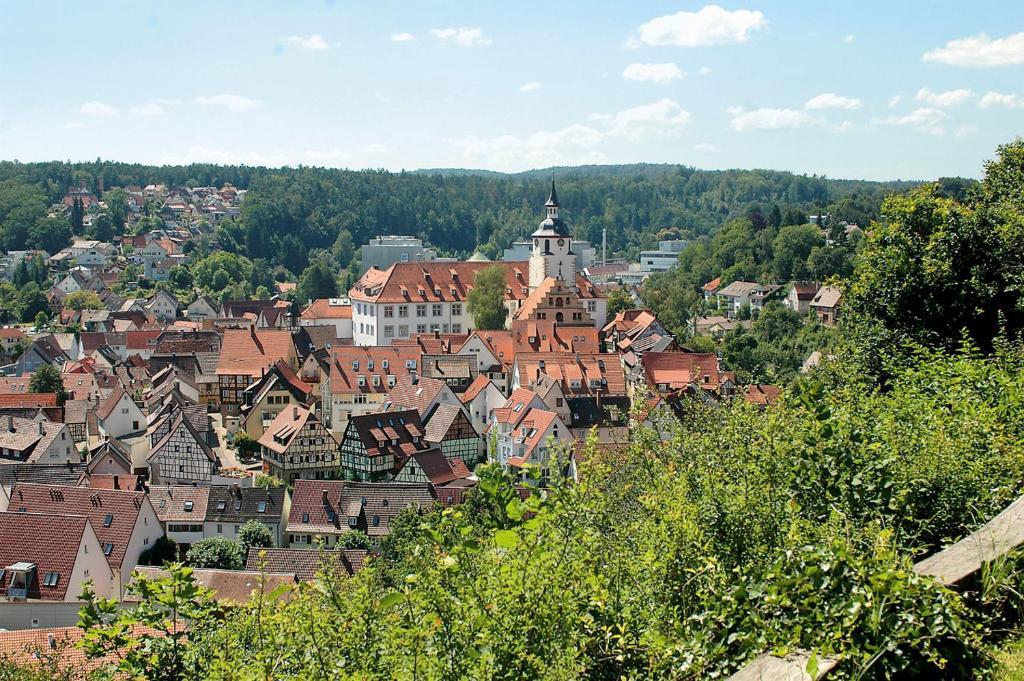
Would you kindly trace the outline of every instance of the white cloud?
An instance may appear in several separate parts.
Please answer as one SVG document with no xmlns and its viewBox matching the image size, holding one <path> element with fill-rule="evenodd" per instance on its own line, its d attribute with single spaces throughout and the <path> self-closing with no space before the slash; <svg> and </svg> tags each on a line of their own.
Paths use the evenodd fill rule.
<svg viewBox="0 0 1024 681">
<path fill-rule="evenodd" d="M 938 135 L 944 134 L 945 130 L 941 124 L 946 120 L 946 113 L 940 109 L 932 108 L 919 108 L 904 116 L 893 116 L 882 119 L 875 119 L 875 123 L 884 125 L 909 127 L 918 131 Z"/>
<path fill-rule="evenodd" d="M 957 127 L 954 132 L 954 136 L 957 138 L 962 138 L 974 135 L 978 132 L 978 126 L 974 124 L 966 124 Z"/>
<path fill-rule="evenodd" d="M 1024 108 L 1024 99 L 1016 94 L 1000 93 L 989 90 L 981 99 L 979 103 L 979 108 L 994 108 L 998 107 L 1007 108 Z"/>
<path fill-rule="evenodd" d="M 164 114 L 164 109 L 161 105 L 154 102 L 150 102 L 145 104 L 131 107 L 130 112 L 134 114 L 145 116 L 158 116 Z"/>
<path fill-rule="evenodd" d="M 84 123 L 80 121 L 69 121 L 63 126 L 67 129 L 81 129 L 86 127 Z"/>
<path fill-rule="evenodd" d="M 110 116 L 118 113 L 117 109 L 111 105 L 103 102 L 95 101 L 90 101 L 81 105 L 80 110 L 79 110 L 81 114 L 93 116 Z"/>
<path fill-rule="evenodd" d="M 852 34 L 848 34 L 843 37 L 843 42 L 849 44 L 854 42 L 856 37 Z"/>
<path fill-rule="evenodd" d="M 674 136 L 688 121 L 691 115 L 672 100 L 663 99 L 654 103 L 635 107 L 611 114 L 591 114 L 588 118 L 591 124 L 573 124 L 554 131 L 540 131 L 525 135 L 506 135 L 490 138 L 474 136 L 452 140 L 468 162 L 486 167 L 507 170 L 534 168 L 555 165 L 578 165 L 604 162 L 607 158 L 600 148 L 605 142 L 618 139 L 636 141 L 646 137 Z"/>
<path fill-rule="evenodd" d="M 736 110 L 736 108 L 730 108 L 729 112 L 734 116 L 730 124 L 731 128 L 740 132 L 746 132 L 758 130 L 775 130 L 794 129 L 807 126 L 816 122 L 814 118 L 803 111 L 791 109 L 765 108 L 749 111 Z"/>
<path fill-rule="evenodd" d="M 656 102 L 627 109 L 614 114 L 589 114 L 588 119 L 595 121 L 600 121 L 608 126 L 607 135 L 613 137 L 624 137 L 631 140 L 636 140 L 649 135 L 671 134 L 687 123 L 691 115 L 672 99 L 662 99 Z"/>
<path fill-rule="evenodd" d="M 752 32 L 764 29 L 768 23 L 762 12 L 747 10 L 728 11 L 717 5 L 708 5 L 696 12 L 684 12 L 657 17 L 641 25 L 638 30 L 639 41 L 647 45 L 657 46 L 668 45 L 691 47 L 748 41 Z"/>
<path fill-rule="evenodd" d="M 330 45 L 325 41 L 323 37 L 317 34 L 313 34 L 308 37 L 294 35 L 283 39 L 284 42 L 294 45 L 302 49 L 316 51 L 330 49 Z"/>
<path fill-rule="evenodd" d="M 726 108 L 727 113 L 732 116 L 736 116 L 744 112 L 744 108 L 740 106 L 731 106 Z"/>
<path fill-rule="evenodd" d="M 533 92 L 541 89 L 541 84 L 538 82 L 529 82 L 520 86 L 519 90 L 524 93 Z"/>
<path fill-rule="evenodd" d="M 246 112 L 257 108 L 263 105 L 261 101 L 238 95 L 227 93 L 208 96 L 198 96 L 195 100 L 196 104 L 205 107 L 223 107 L 235 112 Z"/>
<path fill-rule="evenodd" d="M 415 36 L 410 33 L 406 32 L 401 32 L 390 35 L 390 42 L 409 42 L 415 40 Z"/>
<path fill-rule="evenodd" d="M 850 121 L 844 121 L 832 127 L 832 130 L 837 133 L 845 133 L 855 128 L 854 124 Z"/>
<path fill-rule="evenodd" d="M 705 66 L 700 68 L 697 72 L 699 76 L 705 76 L 710 75 L 714 70 L 710 67 Z"/>
<path fill-rule="evenodd" d="M 993 39 L 984 33 L 974 36 L 948 41 L 945 46 L 926 52 L 922 57 L 923 61 L 966 67 L 990 67 L 1019 64 L 1024 63 L 1024 31 L 1003 38 Z"/>
<path fill-rule="evenodd" d="M 700 142 L 695 145 L 694 148 L 697 151 L 710 152 L 717 151 L 717 148 L 714 144 L 706 142 Z"/>
<path fill-rule="evenodd" d="M 902 95 L 893 95 L 888 101 L 888 105 L 890 108 L 895 106 L 899 104 L 902 100 Z"/>
<path fill-rule="evenodd" d="M 805 103 L 805 107 L 809 109 L 813 109 L 836 108 L 849 110 L 861 108 L 862 104 L 859 99 L 845 97 L 832 93 L 824 93 L 810 99 Z"/>
<path fill-rule="evenodd" d="M 946 107 L 955 106 L 963 103 L 975 95 L 970 89 L 959 89 L 942 92 L 934 92 L 927 88 L 922 87 L 915 96 L 915 101 L 922 102 L 934 107 Z"/>
<path fill-rule="evenodd" d="M 477 27 L 461 27 L 457 28 L 432 29 L 431 32 L 434 36 L 442 40 L 451 41 L 457 45 L 463 47 L 468 47 L 491 44 L 492 40 L 483 35 L 482 29 Z"/>
<path fill-rule="evenodd" d="M 634 63 L 627 66 L 621 75 L 628 80 L 665 84 L 683 78 L 685 74 L 675 63 Z"/>
</svg>

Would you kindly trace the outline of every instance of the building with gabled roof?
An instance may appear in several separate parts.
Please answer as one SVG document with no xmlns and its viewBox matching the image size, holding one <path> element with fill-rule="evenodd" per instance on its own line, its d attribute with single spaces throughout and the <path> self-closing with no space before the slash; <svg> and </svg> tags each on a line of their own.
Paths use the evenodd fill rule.
<svg viewBox="0 0 1024 681">
<path fill-rule="evenodd" d="M 272 422 L 281 410 L 296 405 L 305 407 L 314 404 L 313 387 L 301 379 L 289 365 L 282 360 L 278 360 L 259 379 L 243 390 L 239 427 L 254 439 L 259 439 L 268 425 Z"/>
<path fill-rule="evenodd" d="M 424 439 L 426 443 L 436 445 L 449 461 L 461 461 L 470 471 L 480 462 L 483 443 L 480 433 L 474 426 L 462 405 L 456 406 L 445 404 L 436 404 L 427 415 L 424 421 Z"/>
<path fill-rule="evenodd" d="M 421 378 L 410 375 L 402 377 L 389 392 L 384 402 L 382 411 L 397 411 L 411 409 L 416 410 L 421 419 L 425 419 L 428 413 L 440 404 L 461 406 L 460 401 L 456 395 L 444 381 L 432 378 Z"/>
<path fill-rule="evenodd" d="M 291 507 L 286 527 L 287 545 L 293 548 L 309 548 L 321 540 L 327 548 L 335 547 L 343 534 L 352 531 L 363 531 L 376 543 L 388 533 L 390 522 L 409 506 L 428 511 L 432 509 L 437 500 L 433 486 L 428 483 L 366 482 L 314 480 L 297 480 L 293 491 Z"/>
<path fill-rule="evenodd" d="M 256 521 L 266 526 L 274 538 L 275 545 L 283 546 L 285 522 L 289 516 L 291 500 L 285 488 L 274 488 L 246 487 L 235 485 L 214 485 L 210 487 L 204 531 L 207 537 L 224 537 L 235 540 L 240 529 L 247 522 Z"/>
<path fill-rule="evenodd" d="M 327 552 L 305 549 L 250 547 L 246 559 L 245 569 L 252 571 L 284 573 L 294 573 L 300 581 L 313 581 L 318 575 L 326 570 L 331 570 L 340 575 L 350 576 L 361 569 L 368 554 L 367 550 L 357 549 L 338 549 Z"/>
<path fill-rule="evenodd" d="M 110 437 L 121 438 L 143 432 L 146 427 L 146 417 L 140 408 L 119 383 L 111 392 L 98 406 L 95 411 L 96 421 L 101 433 Z"/>
<path fill-rule="evenodd" d="M 625 374 L 621 364 L 616 355 L 596 353 L 529 353 L 521 352 L 516 355 L 511 384 L 515 388 L 533 386 L 543 376 L 548 376 L 558 381 L 565 397 L 594 396 L 599 394 L 607 396 L 621 396 L 627 394 Z"/>
<path fill-rule="evenodd" d="M 842 291 L 838 287 L 832 286 L 822 286 L 818 291 L 809 305 L 821 323 L 827 326 L 831 326 L 835 324 L 839 315 L 842 296 Z"/>
<path fill-rule="evenodd" d="M 336 339 L 349 339 L 353 338 L 352 329 L 352 303 L 346 298 L 323 298 L 312 301 L 302 312 L 298 322 L 300 326 L 307 326 L 328 325 L 334 328 Z"/>
<path fill-rule="evenodd" d="M 110 566 L 104 558 L 102 546 L 88 517 L 82 515 L 17 512 L 0 512 L 0 596 L 9 602 L 76 602 L 86 581 L 91 581 L 95 593 L 104 597 L 119 596 L 114 590 L 115 580 Z M 39 617 L 39 613 L 29 608 L 21 608 L 24 617 Z M 33 626 L 31 622 L 14 622 L 24 628 Z"/>
<path fill-rule="evenodd" d="M 365 347 L 339 347 L 331 349 L 330 368 L 326 383 L 321 385 L 322 401 L 322 412 L 332 432 L 339 434 L 344 432 L 349 418 L 362 414 L 379 411 L 388 394 L 397 384 L 400 378 L 414 374 L 418 375 L 420 354 L 417 348 L 406 346 L 369 346 Z"/>
<path fill-rule="evenodd" d="M 167 422 L 166 432 L 160 440 L 153 444 L 147 460 L 150 481 L 154 484 L 212 484 L 220 467 L 220 462 L 217 456 L 206 442 L 206 438 L 197 431 L 183 410 L 179 409 L 165 418 Z"/>
<path fill-rule="evenodd" d="M 278 361 L 282 360 L 291 367 L 297 367 L 297 358 L 291 334 L 288 330 L 268 329 L 258 329 L 251 327 L 247 329 L 225 329 L 216 373 L 219 379 L 220 393 L 220 406 L 225 412 L 238 413 L 243 402 L 243 391 Z"/>
<path fill-rule="evenodd" d="M 439 449 L 431 449 L 413 454 L 405 459 L 393 478 L 395 482 L 429 483 L 435 486 L 442 486 L 457 481 L 469 481 L 472 472 L 460 458 L 448 459 Z"/>
<path fill-rule="evenodd" d="M 151 547 L 163 533 L 162 527 L 148 498 L 144 492 L 81 487 L 18 483 L 11 489 L 9 510 L 28 513 L 37 513 L 61 516 L 83 516 L 88 518 L 100 543 L 101 551 L 113 574 L 113 587 L 110 592 L 119 598 L 142 552 Z"/>
<path fill-rule="evenodd" d="M 339 477 L 341 472 L 338 442 L 312 410 L 295 403 L 280 410 L 258 439 L 262 455 L 264 472 L 277 477 L 288 484 L 299 478 L 322 479 L 331 479 Z"/>
<path fill-rule="evenodd" d="M 177 485 L 166 486 L 152 485 L 148 491 L 150 500 L 168 538 L 175 542 L 180 557 L 184 557 L 190 545 L 204 538 L 204 525 L 210 490 L 209 486 Z"/>
<path fill-rule="evenodd" d="M 735 378 L 732 372 L 721 370 L 718 357 L 713 353 L 648 352 L 644 354 L 631 377 L 630 387 L 636 397 L 647 387 L 658 395 L 683 391 L 702 397 L 713 396 L 717 397 L 731 395 L 735 387 Z"/>
<path fill-rule="evenodd" d="M 415 408 L 397 411 L 353 416 L 349 421 L 341 442 L 341 452 L 343 473 L 350 478 L 365 481 L 379 481 L 391 479 L 409 456 L 435 447 L 424 440 L 424 426 Z"/>
<path fill-rule="evenodd" d="M 64 423 L 55 423 L 48 420 L 39 420 L 17 417 L 9 414 L 0 418 L 0 465 L 12 463 L 45 464 L 60 464 L 80 461 L 70 430 Z"/>
<path fill-rule="evenodd" d="M 459 397 L 476 430 L 481 433 L 486 429 L 491 412 L 504 404 L 506 398 L 492 380 L 483 374 L 478 374 L 473 383 Z"/>
</svg>

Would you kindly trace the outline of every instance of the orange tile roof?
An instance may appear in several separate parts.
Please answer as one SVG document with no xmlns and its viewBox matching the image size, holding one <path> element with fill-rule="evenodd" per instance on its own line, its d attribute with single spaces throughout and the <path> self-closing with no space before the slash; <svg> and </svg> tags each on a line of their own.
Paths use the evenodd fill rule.
<svg viewBox="0 0 1024 681">
<path fill-rule="evenodd" d="M 340 299 L 333 299 L 324 298 L 315 300 L 301 312 L 301 319 L 311 320 L 324 319 L 352 319 L 352 308 L 351 304 L 332 304 L 332 301 L 338 303 Z"/>
<path fill-rule="evenodd" d="M 526 352 L 542 352 L 599 353 L 601 349 L 598 331 L 592 327 L 566 326 L 551 320 L 514 320 L 512 330 L 515 353 Z"/>
<path fill-rule="evenodd" d="M 520 353 L 515 356 L 520 382 L 525 385 L 531 384 L 542 376 L 548 376 L 560 382 L 563 392 L 567 397 L 596 394 L 622 396 L 626 395 L 625 373 L 617 355 L 597 353 Z"/>
<path fill-rule="evenodd" d="M 468 293 L 473 287 L 476 273 L 484 268 L 498 266 L 505 270 L 506 287 L 505 300 L 526 300 L 529 296 L 529 274 L 528 263 L 524 261 L 507 261 L 503 262 L 444 262 L 396 263 L 386 270 L 368 270 L 353 287 L 349 293 L 350 298 L 363 302 L 380 303 L 416 303 L 465 301 Z M 577 284 L 581 298 L 595 298 L 604 296 L 582 276 L 577 276 Z"/>
<path fill-rule="evenodd" d="M 774 404 L 782 397 L 782 391 L 780 387 L 776 385 L 766 384 L 753 384 L 745 387 L 743 394 L 745 400 L 753 404 L 761 406 L 769 406 Z"/>
<path fill-rule="evenodd" d="M 484 374 L 478 374 L 464 392 L 458 396 L 464 404 L 473 400 L 481 391 L 485 390 L 488 385 L 493 385 L 492 381 Z"/>
<path fill-rule="evenodd" d="M 332 348 L 330 364 L 330 385 L 332 394 L 378 393 L 386 393 L 392 388 L 388 384 L 388 376 L 394 376 L 396 381 L 413 370 L 418 370 L 420 357 L 419 349 L 414 346 L 393 345 L 389 346 L 344 347 Z M 359 385 L 359 376 L 364 376 L 364 385 Z M 378 385 L 374 385 L 373 376 L 379 376 Z M 415 364 L 415 369 L 407 365 L 411 362 Z"/>
<path fill-rule="evenodd" d="M 468 343 L 474 336 L 479 338 L 502 365 L 509 366 L 514 358 L 515 352 L 512 332 L 507 330 L 474 330 L 470 335 L 466 342 Z M 484 366 L 480 369 L 486 369 Z"/>
<path fill-rule="evenodd" d="M 664 386 L 671 390 L 683 388 L 692 385 L 704 388 L 717 389 L 728 377 L 727 372 L 720 371 L 718 357 L 712 353 L 648 352 L 643 355 L 641 360 L 647 382 L 653 387 Z"/>
<path fill-rule="evenodd" d="M 266 329 L 225 329 L 218 366 L 216 371 L 217 375 L 247 375 L 257 379 L 264 370 L 280 359 L 286 359 L 294 354 L 291 335 L 288 330 Z"/>
</svg>

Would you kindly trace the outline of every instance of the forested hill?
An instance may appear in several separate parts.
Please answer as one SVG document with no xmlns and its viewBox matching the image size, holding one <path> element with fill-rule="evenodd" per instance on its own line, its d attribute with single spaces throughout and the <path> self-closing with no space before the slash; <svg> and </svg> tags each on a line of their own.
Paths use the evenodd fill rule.
<svg viewBox="0 0 1024 681">
<path fill-rule="evenodd" d="M 710 233 L 727 220 L 758 209 L 763 215 L 829 213 L 838 219 L 861 224 L 876 218 L 883 196 L 909 188 L 916 183 L 838 180 L 767 170 L 706 171 L 682 166 L 654 165 L 594 166 L 548 169 L 513 175 L 460 170 L 404 172 L 358 171 L 316 168 L 271 168 L 201 164 L 186 166 L 153 166 L 99 161 L 91 163 L 0 163 L 0 231 L 6 249 L 32 246 L 30 223 L 45 206 L 60 200 L 69 187 L 85 186 L 99 193 L 113 187 L 162 183 L 169 186 L 230 184 L 250 190 L 239 219 L 226 222 L 218 232 L 218 241 L 226 249 L 286 266 L 297 274 L 323 248 L 345 268 L 356 246 L 379 234 L 416 234 L 448 255 L 465 256 L 477 248 L 492 257 L 536 227 L 547 192 L 546 180 L 553 172 L 559 184 L 559 197 L 576 237 L 598 243 L 606 227 L 610 253 L 633 255 L 659 238 L 692 237 Z"/>
</svg>

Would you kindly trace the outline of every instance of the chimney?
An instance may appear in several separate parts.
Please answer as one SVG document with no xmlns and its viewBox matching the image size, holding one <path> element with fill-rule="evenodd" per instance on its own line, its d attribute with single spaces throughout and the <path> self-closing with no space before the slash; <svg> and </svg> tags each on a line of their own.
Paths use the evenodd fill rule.
<svg viewBox="0 0 1024 681">
<path fill-rule="evenodd" d="M 12 434 L 15 430 L 13 420 L 13 415 L 8 415 L 7 420 L 7 426 L 8 432 L 12 432 Z"/>
<path fill-rule="evenodd" d="M 40 422 L 37 422 L 38 428 L 38 432 L 41 436 L 45 434 L 45 430 L 44 425 L 42 421 L 38 421 Z"/>
<path fill-rule="evenodd" d="M 297 420 L 298 418 L 298 407 L 295 405 L 293 405 L 293 420 Z"/>
<path fill-rule="evenodd" d="M 57 645 L 56 644 L 56 639 L 54 633 L 47 633 L 47 639 L 48 645 L 50 649 L 56 649 Z"/>
<path fill-rule="evenodd" d="M 328 503 L 328 493 L 326 489 L 325 489 L 323 490 L 322 491 L 322 503 L 325 507 Z"/>
</svg>

